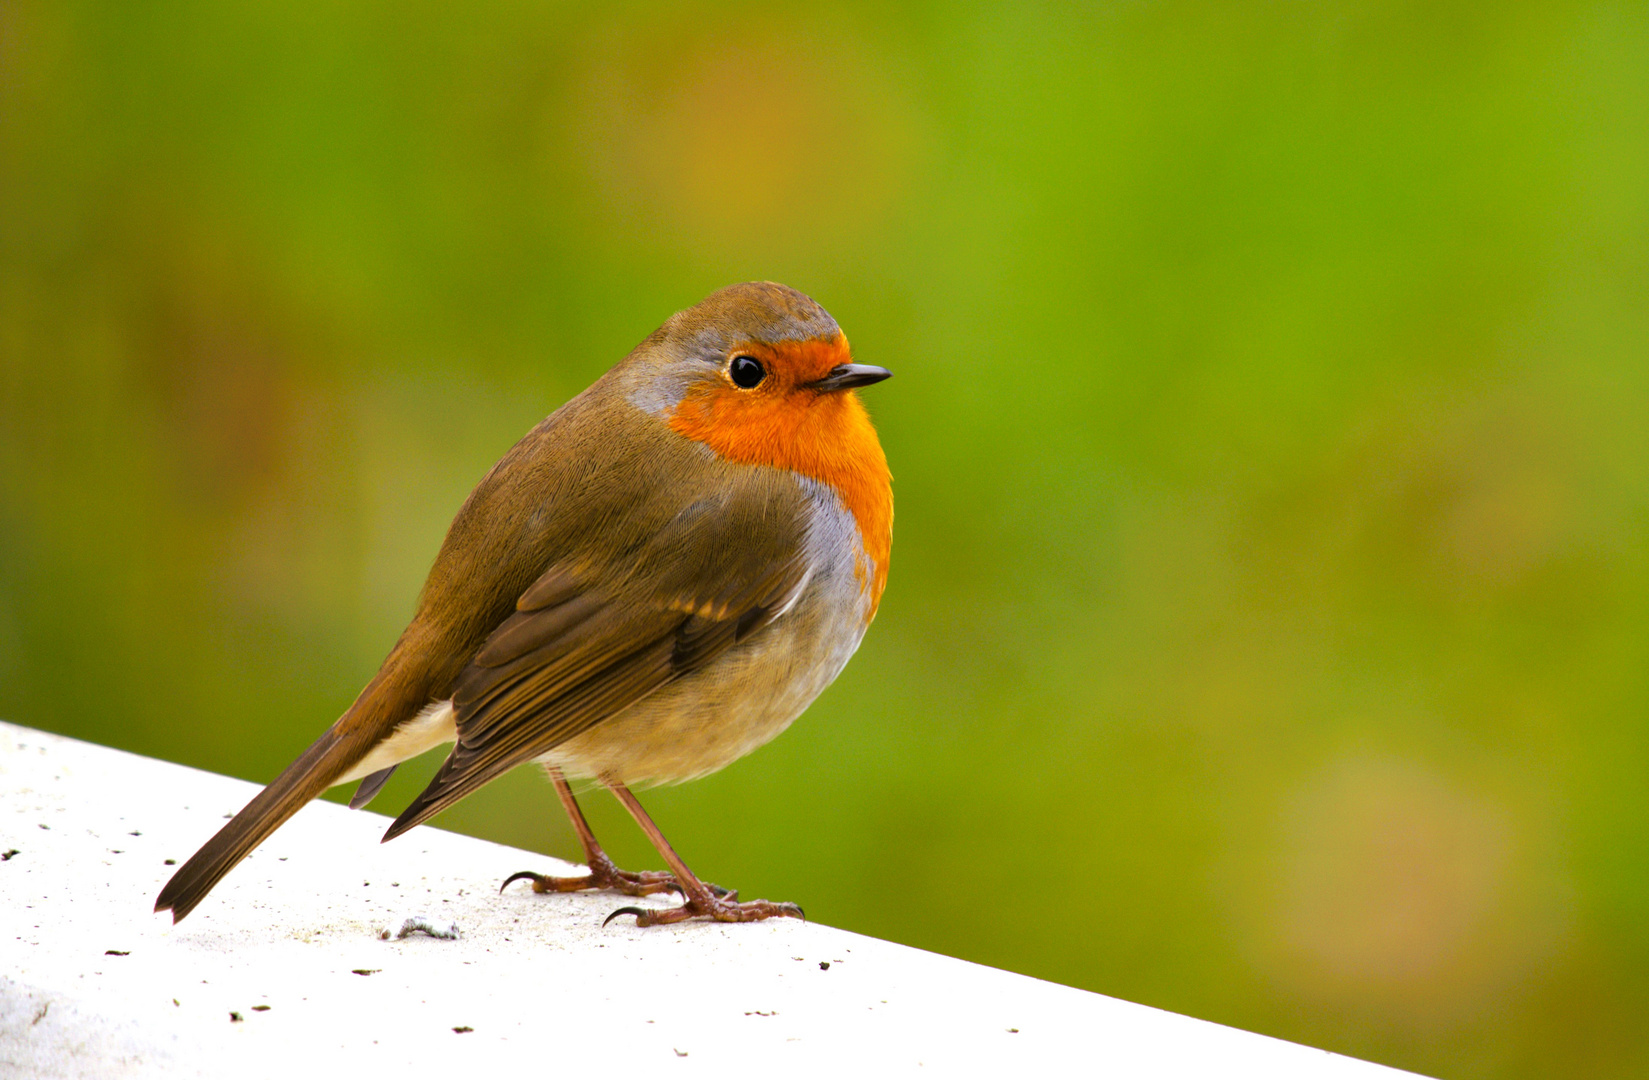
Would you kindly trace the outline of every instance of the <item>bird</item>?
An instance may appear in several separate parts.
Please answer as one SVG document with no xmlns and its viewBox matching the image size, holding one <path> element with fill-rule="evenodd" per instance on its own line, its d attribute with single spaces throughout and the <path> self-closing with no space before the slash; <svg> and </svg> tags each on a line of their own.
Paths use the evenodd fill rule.
<svg viewBox="0 0 1649 1080">
<path fill-rule="evenodd" d="M 887 368 L 854 362 L 847 339 L 832 316 L 807 294 L 771 281 L 728 285 L 671 317 L 610 370 L 532 429 L 493 466 L 462 504 L 437 553 L 409 623 L 374 676 L 340 718 L 179 868 L 154 905 L 181 922 L 235 865 L 307 803 L 334 785 L 360 780 L 350 806 L 366 806 L 400 763 L 447 742 L 454 746 L 428 785 L 390 824 L 382 840 L 394 839 L 514 767 L 536 761 L 545 769 L 584 849 L 587 874 L 557 877 L 525 871 L 512 875 L 540 893 L 604 889 L 632 896 L 679 893 L 679 907 L 620 907 L 643 927 L 700 918 L 731 923 L 803 915 L 795 903 L 747 900 L 696 877 L 642 807 L 631 788 L 693 780 L 724 767 L 782 733 L 843 670 L 876 614 L 888 576 L 894 503 L 888 462 L 858 389 L 891 377 Z M 590 781 L 615 795 L 655 847 L 668 871 L 621 871 L 598 844 L 571 788 L 574 780 Z"/>
</svg>

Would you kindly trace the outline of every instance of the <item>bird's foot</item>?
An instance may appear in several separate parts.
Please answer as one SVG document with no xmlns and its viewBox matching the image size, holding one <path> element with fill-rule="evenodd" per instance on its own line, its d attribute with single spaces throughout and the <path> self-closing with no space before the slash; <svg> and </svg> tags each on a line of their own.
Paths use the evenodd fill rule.
<svg viewBox="0 0 1649 1080">
<path fill-rule="evenodd" d="M 500 892 L 510 884 L 520 880 L 530 880 L 535 893 L 565 893 L 590 890 L 612 890 L 631 896 L 646 896 L 672 890 L 681 893 L 681 888 L 672 874 L 660 871 L 631 872 L 620 869 L 603 853 L 597 852 L 589 859 L 589 874 L 570 877 L 555 877 L 528 871 L 515 873 L 505 880 L 500 888 Z"/>
<path fill-rule="evenodd" d="M 752 922 L 777 917 L 806 919 L 802 909 L 796 904 L 758 900 L 740 903 L 736 893 L 723 890 L 696 897 L 686 893 L 686 902 L 679 907 L 661 909 L 630 906 L 616 910 L 604 920 L 604 926 L 622 915 L 635 915 L 639 927 L 671 924 L 697 918 L 706 918 L 719 922 Z"/>
</svg>

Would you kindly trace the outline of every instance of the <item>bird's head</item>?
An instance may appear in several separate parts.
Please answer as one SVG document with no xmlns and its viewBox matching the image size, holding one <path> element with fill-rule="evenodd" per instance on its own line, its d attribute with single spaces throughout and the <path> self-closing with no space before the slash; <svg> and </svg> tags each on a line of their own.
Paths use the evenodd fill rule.
<svg viewBox="0 0 1649 1080">
<path fill-rule="evenodd" d="M 668 320 L 633 353 L 623 375 L 630 402 L 663 420 L 679 434 L 703 444 L 730 461 L 790 470 L 829 485 L 854 515 L 875 568 L 876 594 L 885 578 L 892 517 L 890 478 L 879 440 L 855 389 L 890 377 L 885 368 L 853 363 L 847 340 L 833 318 L 809 296 L 774 282 L 730 285 Z"/>
<path fill-rule="evenodd" d="M 847 340 L 833 318 L 810 297 L 780 284 L 763 282 L 728 286 L 668 320 L 634 353 L 630 400 L 680 429 L 685 424 L 716 429 L 727 440 L 739 441 L 771 426 L 812 426 L 825 417 L 844 418 L 855 396 L 844 392 L 889 378 L 887 369 L 853 363 Z"/>
</svg>

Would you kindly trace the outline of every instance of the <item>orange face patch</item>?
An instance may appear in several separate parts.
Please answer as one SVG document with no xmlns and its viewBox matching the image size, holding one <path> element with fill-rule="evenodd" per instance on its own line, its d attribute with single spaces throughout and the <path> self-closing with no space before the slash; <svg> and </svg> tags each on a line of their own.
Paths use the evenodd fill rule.
<svg viewBox="0 0 1649 1080">
<path fill-rule="evenodd" d="M 754 389 L 739 389 L 723 371 L 715 381 L 707 380 L 689 390 L 670 417 L 670 426 L 680 434 L 706 444 L 729 460 L 792 470 L 830 486 L 855 518 L 864 550 L 873 564 L 873 574 L 861 574 L 861 582 L 870 592 L 872 615 L 885 585 L 891 544 L 892 504 L 891 479 L 886 460 L 867 412 L 854 391 L 818 392 L 806 386 L 851 360 L 846 338 L 839 335 L 833 339 L 767 344 L 749 343 L 728 354 L 754 356 L 765 368 L 767 375 Z"/>
</svg>

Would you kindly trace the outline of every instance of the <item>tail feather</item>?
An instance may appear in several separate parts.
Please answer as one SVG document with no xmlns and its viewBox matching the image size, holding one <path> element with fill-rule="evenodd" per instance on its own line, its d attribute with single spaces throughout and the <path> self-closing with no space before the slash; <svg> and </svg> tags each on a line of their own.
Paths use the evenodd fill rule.
<svg viewBox="0 0 1649 1080">
<path fill-rule="evenodd" d="M 317 740 L 200 849 L 178 869 L 159 894 L 155 911 L 171 910 L 175 924 L 189 914 L 211 890 L 236 865 L 276 829 L 329 786 L 360 754 L 358 741 L 341 736 L 335 726 Z"/>
<path fill-rule="evenodd" d="M 363 779 L 348 804 L 351 809 L 362 809 L 380 792 L 396 769 L 397 765 L 392 765 L 369 775 Z"/>
</svg>

